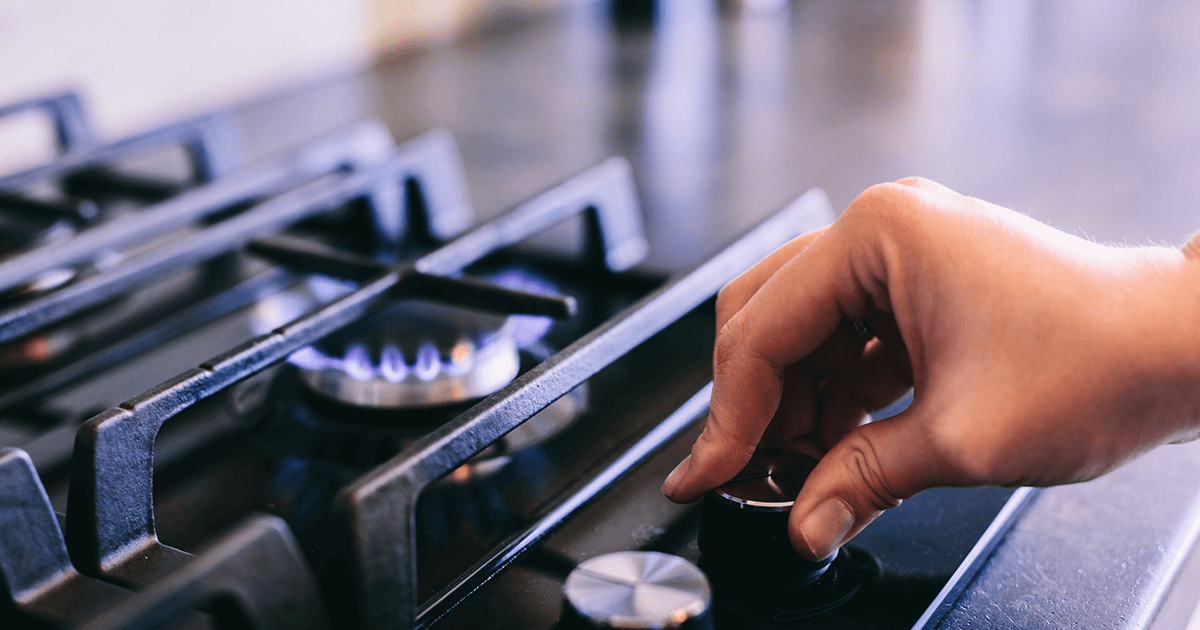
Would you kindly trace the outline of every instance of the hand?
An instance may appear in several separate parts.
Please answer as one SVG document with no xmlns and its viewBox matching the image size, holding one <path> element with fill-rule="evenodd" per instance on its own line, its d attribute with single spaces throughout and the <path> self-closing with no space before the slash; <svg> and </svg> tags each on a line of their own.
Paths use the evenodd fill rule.
<svg viewBox="0 0 1200 630">
<path fill-rule="evenodd" d="M 690 502 L 735 476 L 759 445 L 805 452 L 822 458 L 795 501 L 788 527 L 793 546 L 810 561 L 827 557 L 886 509 L 924 489 L 936 486 L 1065 484 L 1093 478 L 1162 443 L 1195 438 L 1200 427 L 1200 250 L 1107 247 L 1063 233 L 1031 219 L 920 178 L 868 188 L 830 228 L 795 239 L 724 288 L 718 297 L 713 393 L 707 425 L 688 456 L 668 478 L 662 491 L 675 502 Z M 914 402 L 899 416 L 867 424 L 867 414 L 896 400 L 912 387 Z M 854 333 L 853 321 L 867 323 L 876 336 L 866 341 Z"/>
</svg>

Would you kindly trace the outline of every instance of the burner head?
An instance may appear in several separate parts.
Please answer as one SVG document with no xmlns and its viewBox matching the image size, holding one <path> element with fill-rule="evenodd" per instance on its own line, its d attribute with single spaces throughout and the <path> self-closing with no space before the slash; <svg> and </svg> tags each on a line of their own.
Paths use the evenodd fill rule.
<svg viewBox="0 0 1200 630">
<path fill-rule="evenodd" d="M 569 575 L 563 587 L 566 628 L 630 628 L 647 629 L 684 628 L 711 629 L 713 625 L 711 610 L 712 595 L 708 580 L 699 568 L 678 556 L 655 552 L 628 551 L 597 556 L 580 563 Z"/>
<path fill-rule="evenodd" d="M 515 378 L 519 371 L 520 359 L 513 318 L 415 300 L 398 302 L 360 323 L 319 343 L 296 352 L 288 360 L 298 368 L 300 379 L 314 392 L 340 403 L 378 409 L 402 409 L 440 406 L 477 399 L 495 392 Z"/>
<path fill-rule="evenodd" d="M 741 472 L 731 481 L 711 491 L 705 496 L 698 542 L 706 561 L 754 573 L 799 575 L 814 579 L 823 574 L 837 554 L 817 562 L 807 561 L 794 550 L 788 536 L 787 523 L 793 503 L 808 476 L 817 464 L 817 460 L 809 456 L 779 450 L 759 450 Z"/>
</svg>

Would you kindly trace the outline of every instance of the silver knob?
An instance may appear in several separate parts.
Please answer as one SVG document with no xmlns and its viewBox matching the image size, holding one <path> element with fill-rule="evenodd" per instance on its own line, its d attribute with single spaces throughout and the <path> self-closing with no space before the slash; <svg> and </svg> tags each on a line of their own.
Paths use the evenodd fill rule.
<svg viewBox="0 0 1200 630">
<path fill-rule="evenodd" d="M 711 608 L 712 595 L 708 580 L 699 568 L 680 557 L 663 553 L 630 551 L 613 553 L 595 557 L 580 563 L 571 573 L 563 586 L 566 608 L 567 627 L 632 628 L 643 629 L 688 628 L 712 629 Z"/>
</svg>

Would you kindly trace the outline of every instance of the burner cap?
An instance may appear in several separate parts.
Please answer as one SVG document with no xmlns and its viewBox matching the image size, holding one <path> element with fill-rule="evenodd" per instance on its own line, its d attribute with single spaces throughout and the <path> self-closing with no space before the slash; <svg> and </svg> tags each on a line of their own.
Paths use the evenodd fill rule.
<svg viewBox="0 0 1200 630">
<path fill-rule="evenodd" d="M 440 406 L 476 399 L 495 392 L 516 377 L 520 364 L 519 351 L 510 318 L 418 300 L 398 302 L 355 326 L 293 354 L 288 361 L 297 366 L 300 378 L 312 391 L 342 403 L 380 409 L 395 409 Z"/>
<path fill-rule="evenodd" d="M 582 562 L 571 572 L 563 587 L 568 611 L 591 627 L 655 629 L 668 628 L 711 628 L 711 591 L 708 580 L 701 570 L 681 557 L 657 552 L 628 551 L 601 555 Z"/>
</svg>

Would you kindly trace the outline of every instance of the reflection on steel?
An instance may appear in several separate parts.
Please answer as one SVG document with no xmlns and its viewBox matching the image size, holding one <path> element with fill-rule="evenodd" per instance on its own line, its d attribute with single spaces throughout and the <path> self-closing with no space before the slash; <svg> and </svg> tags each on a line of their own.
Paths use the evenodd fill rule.
<svg viewBox="0 0 1200 630">
<path fill-rule="evenodd" d="M 204 609 L 212 615 L 215 627 L 284 628 L 303 630 L 318 630 L 326 627 L 326 618 L 315 582 L 291 531 L 280 518 L 272 516 L 254 516 L 206 549 L 204 554 L 191 560 L 181 568 L 84 625 L 80 630 L 117 630 L 129 628 L 148 630 L 177 627 L 178 616 L 188 608 Z"/>
<path fill-rule="evenodd" d="M 208 260 L 244 245 L 252 238 L 282 229 L 302 219 L 327 212 L 347 202 L 377 194 L 386 181 L 398 188 L 417 173 L 433 174 L 453 170 L 452 161 L 429 165 L 428 160 L 446 158 L 446 135 L 434 132 L 407 144 L 381 164 L 359 172 L 326 174 L 181 240 L 27 304 L 0 313 L 0 344 L 100 303 L 156 277 Z M 384 130 L 373 123 L 353 128 L 349 134 L 320 142 L 259 170 L 249 169 L 233 175 L 216 184 L 183 195 L 130 218 L 92 229 L 58 247 L 48 247 L 0 264 L 0 285 L 22 279 L 27 271 L 50 262 L 63 263 L 62 250 L 70 250 L 66 260 L 77 261 L 77 255 L 119 242 L 126 244 L 133 234 L 143 239 L 151 228 L 180 227 L 239 201 L 277 190 L 281 185 L 328 170 L 344 162 L 377 155 Z M 440 191 L 451 205 L 459 208 L 464 194 L 439 185 L 420 180 L 422 194 L 440 203 L 434 191 Z M 398 214 L 398 204 L 375 214 Z"/>
<path fill-rule="evenodd" d="M 84 109 L 82 101 L 78 94 L 69 91 L 56 94 L 42 96 L 6 105 L 0 108 L 0 118 L 32 110 L 45 110 L 52 119 L 56 143 L 61 154 L 80 149 L 93 141 L 89 120 Z"/>
<path fill-rule="evenodd" d="M 791 238 L 831 222 L 835 218 L 825 193 L 813 189 L 687 275 L 659 289 L 528 372 L 454 420 L 429 433 L 388 462 L 348 486 L 338 499 L 349 526 L 364 626 L 371 628 L 413 628 L 417 611 L 415 509 L 419 493 L 431 483 L 455 469 L 480 450 L 715 294 L 722 286 Z"/>
<path fill-rule="evenodd" d="M 70 484 L 66 537 L 73 562 L 82 571 L 124 584 L 147 585 L 186 562 L 189 554 L 159 543 L 153 519 L 153 447 L 162 422 L 196 403 L 273 364 L 283 361 L 292 353 L 363 317 L 406 283 L 406 271 L 396 269 L 362 285 L 358 290 L 270 333 L 250 341 L 90 419 L 77 433 Z M 605 232 L 592 240 L 604 243 L 603 259 L 620 270 L 637 263 L 636 253 L 646 251 L 630 166 L 623 160 L 613 159 L 549 191 L 503 216 L 416 260 L 410 269 L 425 274 L 454 274 L 498 249 L 516 243 L 578 213 L 588 212 Z M 308 198 L 308 203 L 322 206 L 354 198 L 378 185 L 379 179 L 399 173 L 402 166 L 392 162 L 378 169 L 348 176 L 328 193 Z M 562 390 L 520 418 L 525 419 L 563 394 Z M 725 257 L 714 262 L 718 271 L 735 262 Z M 785 226 L 770 224 L 771 229 L 787 233 Z M 487 445 L 477 444 L 468 456 Z M 729 276 L 731 269 L 716 275 Z M 279 206 L 280 211 L 295 209 Z"/>
</svg>

